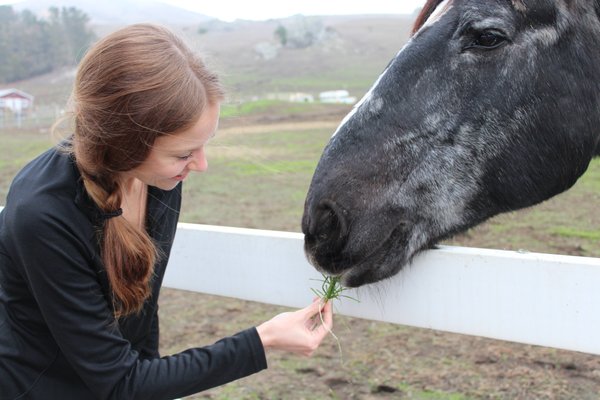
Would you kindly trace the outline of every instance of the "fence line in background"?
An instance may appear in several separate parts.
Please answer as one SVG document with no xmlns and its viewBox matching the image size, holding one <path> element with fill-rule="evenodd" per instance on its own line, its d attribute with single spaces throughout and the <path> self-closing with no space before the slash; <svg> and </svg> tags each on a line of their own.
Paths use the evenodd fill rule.
<svg viewBox="0 0 600 400">
<path fill-rule="evenodd" d="M 350 291 L 348 295 L 357 298 L 360 302 L 345 299 L 336 303 L 337 314 L 407 325 L 590 353 L 600 355 L 600 258 L 582 257 L 456 247 L 441 247 L 423 253 L 395 277 L 381 283 Z M 278 305 L 300 307 L 307 305 L 314 296 L 310 288 L 319 287 L 321 283 L 311 280 L 323 278 L 307 262 L 303 252 L 303 235 L 294 233 L 199 225 L 180 223 L 163 285 L 169 287 Z"/>
<path fill-rule="evenodd" d="M 57 120 L 64 114 L 64 105 L 52 104 L 45 105 L 37 105 L 32 109 L 25 110 L 23 113 L 14 113 L 4 110 L 0 110 L 0 129 L 12 129 L 33 130 L 37 129 L 48 130 L 53 124 Z"/>
</svg>

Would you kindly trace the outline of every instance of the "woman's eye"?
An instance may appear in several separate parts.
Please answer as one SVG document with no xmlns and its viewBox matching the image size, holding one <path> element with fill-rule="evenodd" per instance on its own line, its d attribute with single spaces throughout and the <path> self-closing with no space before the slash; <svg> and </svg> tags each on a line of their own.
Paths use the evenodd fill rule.
<svg viewBox="0 0 600 400">
<path fill-rule="evenodd" d="M 181 160 L 186 160 L 190 159 L 193 155 L 193 153 L 190 153 L 184 156 L 178 156 L 177 158 Z"/>
</svg>

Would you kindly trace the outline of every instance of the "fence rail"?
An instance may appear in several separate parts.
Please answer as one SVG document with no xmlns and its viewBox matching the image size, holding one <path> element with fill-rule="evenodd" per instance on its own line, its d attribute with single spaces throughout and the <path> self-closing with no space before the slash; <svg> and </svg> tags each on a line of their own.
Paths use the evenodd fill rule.
<svg viewBox="0 0 600 400">
<path fill-rule="evenodd" d="M 381 283 L 351 291 L 349 295 L 358 298 L 360 303 L 347 299 L 335 304 L 337 313 L 356 317 L 537 345 L 600 354 L 600 258 L 594 258 L 456 247 L 442 247 L 423 253 L 395 277 Z M 164 285 L 169 287 L 266 303 L 294 307 L 304 306 L 313 298 L 310 287 L 318 287 L 320 283 L 310 280 L 323 278 L 306 261 L 303 251 L 303 235 L 294 233 L 187 224 L 183 223 L 179 227 Z"/>
</svg>

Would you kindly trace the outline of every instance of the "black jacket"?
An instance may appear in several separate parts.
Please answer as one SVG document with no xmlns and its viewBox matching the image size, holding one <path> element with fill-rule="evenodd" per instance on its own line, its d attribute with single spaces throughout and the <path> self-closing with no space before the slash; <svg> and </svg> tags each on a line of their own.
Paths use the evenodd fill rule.
<svg viewBox="0 0 600 400">
<path fill-rule="evenodd" d="M 114 321 L 107 277 L 99 254 L 98 233 L 102 223 L 99 212 L 85 193 L 78 170 L 70 156 L 53 148 L 28 164 L 16 177 L 11 186 L 4 209 L 0 214 L 0 399 L 171 399 L 184 396 L 240 378 L 266 368 L 264 351 L 255 327 L 206 347 L 190 349 L 181 353 L 161 358 L 158 353 L 158 295 L 176 230 L 181 200 L 181 184 L 171 192 L 149 187 L 146 225 L 148 231 L 161 248 L 163 256 L 156 265 L 151 297 L 146 303 L 140 315 Z"/>
</svg>

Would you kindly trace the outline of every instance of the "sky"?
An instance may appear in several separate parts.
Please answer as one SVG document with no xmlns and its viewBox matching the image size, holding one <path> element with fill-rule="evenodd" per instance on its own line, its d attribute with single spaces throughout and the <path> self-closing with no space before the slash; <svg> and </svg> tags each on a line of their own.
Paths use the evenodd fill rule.
<svg viewBox="0 0 600 400">
<path fill-rule="evenodd" d="M 232 21 L 236 19 L 263 20 L 273 18 L 287 17 L 295 14 L 312 15 L 337 15 L 360 14 L 394 14 L 411 13 L 416 9 L 423 6 L 426 0 L 369 0 L 365 1 L 357 0 L 352 1 L 346 0 L 296 0 L 292 1 L 280 0 L 157 0 L 165 3 L 174 5 L 226 21 Z M 0 4 L 16 4 L 20 0 L 0 0 Z M 140 4 L 145 0 L 134 0 Z M 119 0 L 104 0 L 109 2 Z"/>
<path fill-rule="evenodd" d="M 163 2 L 215 17 L 225 21 L 231 21 L 237 19 L 263 20 L 264 19 L 285 17 L 296 14 L 311 15 L 335 15 L 358 14 L 390 14 L 411 13 L 416 9 L 423 6 L 426 0 L 370 0 L 364 1 L 332 0 L 297 0 L 293 1 L 277 0 L 213 0 L 207 1 L 185 0 L 163 0 Z"/>
</svg>

